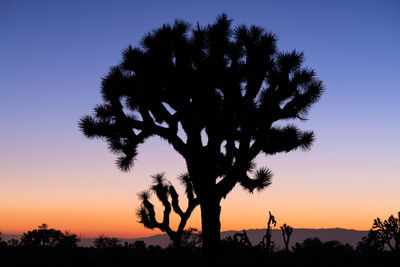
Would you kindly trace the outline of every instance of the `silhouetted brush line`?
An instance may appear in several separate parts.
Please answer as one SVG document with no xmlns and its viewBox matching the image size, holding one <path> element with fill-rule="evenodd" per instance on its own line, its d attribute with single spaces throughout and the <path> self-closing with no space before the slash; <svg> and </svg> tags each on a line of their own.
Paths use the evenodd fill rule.
<svg viewBox="0 0 400 267">
<path fill-rule="evenodd" d="M 43 224 L 37 227 L 39 228 L 27 232 L 23 234 L 19 243 L 13 241 L 14 245 L 19 245 L 25 247 L 30 247 L 34 248 L 43 247 L 48 247 L 69 248 L 73 248 L 77 247 L 77 243 L 80 241 L 76 234 L 72 234 L 68 232 L 63 233 L 62 231 L 52 228 L 48 228 L 47 224 Z"/>
<path fill-rule="evenodd" d="M 269 211 L 269 217 L 267 223 L 266 232 L 261 241 L 257 245 L 253 245 L 248 237 L 247 233 L 244 229 L 242 233 L 237 233 L 232 236 L 228 236 L 224 241 L 227 246 L 232 246 L 234 250 L 251 250 L 253 249 L 263 251 L 267 256 L 271 256 L 272 254 L 277 248 L 272 240 L 272 227 L 276 226 L 276 220 L 274 216 Z"/>
<path fill-rule="evenodd" d="M 130 46 L 122 52 L 122 62 L 111 69 L 102 81 L 101 92 L 104 101 L 94 109 L 94 114 L 82 117 L 78 125 L 87 138 L 102 138 L 107 142 L 111 151 L 117 155 L 117 166 L 127 172 L 133 165 L 139 146 L 152 136 L 158 136 L 165 140 L 185 159 L 188 173 L 201 208 L 203 245 L 206 252 L 217 251 L 220 238 L 220 202 L 238 183 L 249 192 L 263 189 L 271 184 L 272 173 L 267 167 L 254 171 L 254 159 L 261 153 L 268 155 L 300 149 L 309 150 L 315 138 L 313 132 L 300 130 L 297 126 L 285 123 L 289 119 L 305 120 L 310 108 L 319 98 L 323 90 L 323 84 L 316 76 L 314 70 L 303 67 L 304 54 L 298 51 L 280 52 L 276 46 L 276 36 L 260 27 L 241 25 L 234 28 L 226 15 L 222 13 L 214 24 L 193 26 L 179 19 L 172 25 L 167 24 L 146 34 L 137 48 Z"/>
<path fill-rule="evenodd" d="M 103 235 L 101 235 L 95 239 L 93 243 L 96 248 L 99 249 L 113 248 L 117 248 L 121 247 L 121 240 L 117 238 L 113 237 L 107 237 Z"/>
<path fill-rule="evenodd" d="M 243 230 L 243 233 L 236 233 L 233 237 L 234 240 L 239 244 L 246 247 L 252 247 L 252 244 L 249 239 L 245 230 Z"/>
</svg>

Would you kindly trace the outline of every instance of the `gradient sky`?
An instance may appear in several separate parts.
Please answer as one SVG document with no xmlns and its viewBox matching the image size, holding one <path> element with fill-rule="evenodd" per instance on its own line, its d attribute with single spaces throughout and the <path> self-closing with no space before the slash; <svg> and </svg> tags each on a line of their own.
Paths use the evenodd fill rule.
<svg viewBox="0 0 400 267">
<path fill-rule="evenodd" d="M 385 218 L 400 210 L 400 52 L 400 5 L 398 1 L 174 1 L 13 1 L 2 0 L 0 5 L 0 230 L 4 233 L 21 233 L 45 222 L 51 227 L 74 232 L 87 237 L 103 234 L 121 237 L 138 237 L 159 233 L 145 229 L 136 222 L 135 211 L 138 204 L 136 193 L 149 187 L 151 174 L 164 171 L 174 184 L 178 182 L 173 178 L 185 170 L 184 161 L 168 145 L 154 137 L 140 148 L 138 160 L 130 173 L 121 173 L 114 164 L 115 159 L 104 142 L 85 139 L 76 125 L 80 117 L 91 112 L 94 105 L 101 102 L 99 89 L 102 76 L 108 73 L 109 67 L 119 63 L 122 50 L 130 44 L 135 45 L 146 32 L 178 18 L 203 25 L 214 22 L 217 15 L 224 11 L 237 24 L 257 24 L 277 34 L 279 49 L 287 51 L 294 49 L 304 51 L 306 58 L 305 66 L 314 68 L 326 86 L 326 91 L 319 102 L 312 108 L 309 121 L 301 124 L 301 128 L 315 131 L 317 138 L 311 152 L 296 152 L 270 157 L 261 156 L 257 158 L 258 164 L 270 167 L 274 173 L 273 185 L 260 193 L 250 194 L 238 187 L 222 202 L 222 230 L 265 227 L 267 210 L 271 210 L 280 224 L 287 223 L 296 228 L 324 228 L 339 227 L 363 230 L 369 229 L 375 217 Z M 191 226 L 200 227 L 199 212 L 195 211 L 190 222 Z"/>
</svg>

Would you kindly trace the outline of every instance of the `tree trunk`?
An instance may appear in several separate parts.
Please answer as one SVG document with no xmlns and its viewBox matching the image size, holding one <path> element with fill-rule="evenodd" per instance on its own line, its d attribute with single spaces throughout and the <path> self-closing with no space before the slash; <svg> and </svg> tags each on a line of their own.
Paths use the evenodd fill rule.
<svg viewBox="0 0 400 267">
<path fill-rule="evenodd" d="M 215 167 L 215 163 L 211 156 L 200 153 L 198 154 L 194 153 L 193 159 L 187 160 L 188 173 L 193 182 L 195 192 L 199 201 L 201 213 L 202 235 L 203 265 L 206 266 L 217 266 L 219 262 L 220 226 L 220 213 L 221 209 L 220 204 L 221 199 L 217 193 Z"/>
<path fill-rule="evenodd" d="M 201 211 L 202 227 L 202 238 L 204 257 L 204 263 L 209 266 L 211 265 L 215 265 L 216 261 L 218 262 L 218 258 L 220 238 L 220 213 L 221 209 L 220 205 L 220 201 L 215 195 L 211 194 L 206 194 L 200 202 Z"/>
</svg>

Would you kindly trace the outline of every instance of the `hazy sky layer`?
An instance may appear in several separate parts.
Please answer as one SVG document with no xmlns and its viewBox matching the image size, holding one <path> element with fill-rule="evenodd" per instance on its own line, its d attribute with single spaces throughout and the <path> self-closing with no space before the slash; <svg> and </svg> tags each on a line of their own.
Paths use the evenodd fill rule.
<svg viewBox="0 0 400 267">
<path fill-rule="evenodd" d="M 149 187 L 151 173 L 164 172 L 176 184 L 175 177 L 185 170 L 185 162 L 165 143 L 154 137 L 140 148 L 139 156 L 131 173 L 121 173 L 114 164 L 115 159 L 104 142 L 85 139 L 76 125 L 80 117 L 91 112 L 96 103 L 100 103 L 100 82 L 111 66 L 118 64 L 121 59 L 121 51 L 130 44 L 136 46 L 144 33 L 179 18 L 203 25 L 214 22 L 217 15 L 224 12 L 238 24 L 257 24 L 278 35 L 278 48 L 285 51 L 296 49 L 304 52 L 306 57 L 305 65 L 316 70 L 319 78 L 325 82 L 326 90 L 320 101 L 312 108 L 309 121 L 298 124 L 304 129 L 314 130 L 317 138 L 312 150 L 306 153 L 296 152 L 270 157 L 259 156 L 257 161 L 260 166 L 270 167 L 275 174 L 271 188 L 251 195 L 238 187 L 222 202 L 222 230 L 265 227 L 267 210 L 275 213 L 279 225 L 286 223 L 297 228 L 317 228 L 340 227 L 367 230 L 376 216 L 386 217 L 399 211 L 400 190 L 400 87 L 400 5 L 398 1 L 154 1 L 0 1 L 0 231 L 7 233 L 21 233 L 44 222 L 53 227 L 90 236 L 101 234 L 130 237 L 155 234 L 136 223 L 135 210 L 138 205 L 136 193 Z M 200 227 L 199 212 L 195 212 L 190 222 L 192 226 Z"/>
</svg>

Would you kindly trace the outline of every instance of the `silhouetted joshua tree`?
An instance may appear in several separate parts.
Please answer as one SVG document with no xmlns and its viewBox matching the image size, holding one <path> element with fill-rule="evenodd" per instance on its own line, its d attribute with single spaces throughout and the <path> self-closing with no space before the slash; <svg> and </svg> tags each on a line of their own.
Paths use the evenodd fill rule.
<svg viewBox="0 0 400 267">
<path fill-rule="evenodd" d="M 379 253 L 385 250 L 385 243 L 379 236 L 378 231 L 376 231 L 370 230 L 367 236 L 363 237 L 361 241 L 357 243 L 357 250 L 362 253 L 367 254 Z"/>
<path fill-rule="evenodd" d="M 272 215 L 270 211 L 269 212 L 269 220 L 268 218 L 266 233 L 262 240 L 258 246 L 260 246 L 266 250 L 268 254 L 270 254 L 274 251 L 275 247 L 275 243 L 272 240 L 272 226 L 276 226 L 277 223 L 274 216 Z"/>
<path fill-rule="evenodd" d="M 389 247 L 392 252 L 400 253 L 400 212 L 398 212 L 398 216 L 397 218 L 392 215 L 386 220 L 383 221 L 379 218 L 374 219 L 374 222 L 371 231 L 375 231 L 375 238 L 379 239 L 385 244 Z"/>
<path fill-rule="evenodd" d="M 286 253 L 287 252 L 289 251 L 289 247 L 290 237 L 293 232 L 293 228 L 290 226 L 286 224 L 283 224 L 280 228 L 282 232 L 282 236 L 284 241 Z"/>
<path fill-rule="evenodd" d="M 144 191 L 138 194 L 139 198 L 142 202 L 137 211 L 137 216 L 140 218 L 139 222 L 143 224 L 147 228 L 152 229 L 157 228 L 164 232 L 166 232 L 176 248 L 178 249 L 181 247 L 182 237 L 188 219 L 193 211 L 199 203 L 194 191 L 192 182 L 188 175 L 186 174 L 179 176 L 180 180 L 185 187 L 188 205 L 185 211 L 179 206 L 179 196 L 173 185 L 166 180 L 163 173 L 162 173 L 151 176 L 155 180 L 149 191 Z M 154 193 L 161 202 L 164 208 L 162 223 L 157 221 L 154 206 L 149 200 L 152 193 Z M 176 231 L 172 230 L 170 226 L 170 215 L 172 209 L 180 217 L 180 221 Z"/>
<path fill-rule="evenodd" d="M 128 171 L 132 166 L 137 155 L 138 146 L 153 136 L 159 136 L 170 144 L 185 159 L 190 179 L 200 204 L 201 212 L 203 247 L 207 254 L 217 250 L 220 239 L 220 203 L 238 183 L 249 192 L 266 188 L 271 184 L 272 172 L 264 167 L 255 171 L 254 159 L 261 153 L 268 155 L 300 149 L 309 150 L 314 140 L 313 131 L 303 131 L 286 121 L 298 119 L 304 121 L 310 108 L 319 98 L 323 90 L 323 85 L 312 69 L 302 67 L 304 56 L 302 52 L 278 52 L 276 45 L 276 37 L 261 27 L 240 25 L 234 28 L 226 15 L 222 14 L 213 25 L 191 27 L 187 22 L 178 20 L 172 25 L 165 25 L 145 35 L 137 48 L 129 47 L 123 51 L 122 62 L 111 69 L 108 75 L 103 78 L 101 91 L 104 103 L 95 107 L 93 116 L 83 116 L 78 124 L 87 138 L 101 138 L 107 142 L 111 151 L 118 155 L 117 164 L 121 170 Z"/>
</svg>

